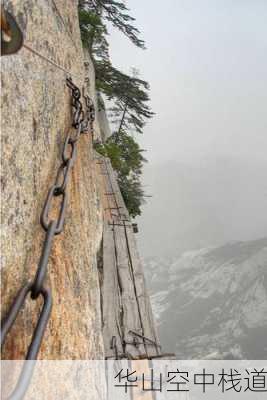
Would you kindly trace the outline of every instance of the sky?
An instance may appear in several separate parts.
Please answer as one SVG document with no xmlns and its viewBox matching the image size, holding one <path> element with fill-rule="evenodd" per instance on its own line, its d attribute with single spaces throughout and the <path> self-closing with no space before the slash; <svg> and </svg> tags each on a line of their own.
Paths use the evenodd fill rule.
<svg viewBox="0 0 267 400">
<path fill-rule="evenodd" d="M 266 111 L 267 97 L 267 0 L 166 0 L 162 2 L 134 0 L 127 0 L 127 4 L 136 20 L 136 24 L 147 47 L 145 51 L 134 47 L 121 33 L 111 28 L 109 38 L 111 59 L 115 66 L 129 73 L 132 66 L 138 68 L 141 77 L 150 83 L 151 108 L 157 114 L 147 124 L 142 135 L 138 139 L 143 148 L 147 150 L 146 157 L 149 161 L 144 174 L 144 183 L 153 197 L 149 205 L 145 206 L 143 216 L 139 221 L 142 232 L 141 237 L 147 244 L 142 250 L 145 255 L 149 253 L 151 231 L 155 230 L 155 215 L 150 213 L 151 208 L 157 210 L 157 205 L 162 204 L 161 187 L 155 178 L 160 171 L 167 171 L 171 164 L 173 171 L 188 171 L 183 179 L 198 187 L 202 181 L 201 173 L 191 172 L 200 170 L 210 176 L 210 181 L 205 183 L 206 191 L 212 191 L 218 165 L 220 176 L 224 174 L 223 164 L 229 162 L 233 169 L 227 169 L 226 177 L 221 183 L 226 185 L 220 194 L 229 204 L 229 210 L 225 209 L 225 217 L 230 213 L 231 203 L 228 193 L 229 176 L 235 177 L 236 181 L 231 182 L 231 187 L 238 183 L 241 175 L 249 172 L 248 187 L 243 184 L 239 208 L 244 209 L 234 230 L 225 231 L 222 240 L 229 240 L 243 238 L 248 239 L 264 235 L 267 220 L 263 213 L 267 202 L 267 188 L 262 171 L 266 166 L 267 132 L 267 115 Z M 248 210 L 241 201 L 252 189 L 249 185 L 249 179 L 255 180 L 259 168 L 258 197 L 252 199 L 251 210 L 256 208 L 256 224 L 252 230 L 250 221 L 244 229 L 243 220 L 247 218 Z M 180 181 L 172 178 L 168 187 L 174 186 L 179 191 Z M 217 231 L 210 221 L 205 230 Z M 192 213 L 191 209 L 185 210 L 185 222 L 187 212 Z M 198 246 L 194 241 L 187 246 Z M 164 172 L 163 176 L 168 180 L 168 174 Z M 161 216 L 163 225 L 163 230 L 167 229 Z M 199 194 L 193 189 L 194 197 Z M 205 195 L 201 200 L 205 205 Z M 179 235 L 172 240 L 180 240 Z M 193 226 L 191 236 L 195 235 Z M 215 169 L 215 174 L 208 173 Z M 183 214 L 182 207 L 178 212 Z"/>
</svg>

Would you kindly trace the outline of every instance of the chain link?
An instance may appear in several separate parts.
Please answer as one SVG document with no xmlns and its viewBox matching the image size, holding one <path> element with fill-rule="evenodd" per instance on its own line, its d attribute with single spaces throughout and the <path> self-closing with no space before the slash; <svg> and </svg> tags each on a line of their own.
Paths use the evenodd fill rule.
<svg viewBox="0 0 267 400">
<path fill-rule="evenodd" d="M 87 117 L 86 119 L 87 123 L 84 127 L 84 129 L 88 129 L 89 126 L 90 130 L 90 131 L 93 136 L 93 124 L 95 120 L 95 109 L 94 104 L 91 98 L 87 95 L 86 96 L 83 89 L 83 95 L 86 106 L 86 111 L 87 109 L 86 115 L 87 113 Z"/>
<path fill-rule="evenodd" d="M 69 181 L 70 173 L 75 161 L 77 154 L 77 144 L 81 133 L 88 133 L 88 129 L 84 129 L 90 125 L 93 129 L 93 120 L 88 119 L 93 115 L 94 106 L 89 96 L 84 96 L 86 107 L 86 117 L 83 110 L 83 106 L 80 99 L 81 93 L 78 87 L 73 83 L 71 78 L 67 78 L 66 84 L 71 91 L 72 118 L 72 125 L 76 131 L 73 136 L 73 129 L 68 133 L 64 142 L 61 155 L 61 163 L 56 174 L 55 183 L 50 187 L 41 213 L 40 222 L 42 227 L 46 233 L 36 273 L 32 282 L 28 283 L 21 288 L 16 295 L 12 305 L 9 309 L 6 316 L 1 322 L 1 347 L 4 343 L 7 335 L 16 320 L 19 313 L 23 307 L 29 293 L 34 301 L 41 295 L 43 299 L 43 305 L 39 316 L 38 321 L 33 333 L 31 342 L 25 358 L 27 360 L 36 360 L 50 315 L 52 307 L 52 298 L 51 291 L 44 286 L 47 274 L 48 264 L 53 245 L 54 238 L 63 231 L 66 213 L 67 203 L 67 186 Z M 24 397 L 16 394 L 26 391 L 20 387 L 21 382 L 29 382 L 30 379 L 29 368 L 24 364 L 18 383 L 15 389 L 9 399 L 20 399 Z M 50 219 L 49 215 L 52 209 L 52 205 L 54 197 L 62 197 L 57 212 L 57 219 Z"/>
</svg>

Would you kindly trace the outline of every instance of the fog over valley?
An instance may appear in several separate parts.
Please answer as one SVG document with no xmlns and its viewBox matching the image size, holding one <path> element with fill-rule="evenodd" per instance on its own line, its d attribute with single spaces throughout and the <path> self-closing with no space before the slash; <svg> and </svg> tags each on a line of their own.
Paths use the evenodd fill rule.
<svg viewBox="0 0 267 400">
<path fill-rule="evenodd" d="M 225 157 L 184 162 L 172 161 L 156 165 L 146 165 L 144 183 L 146 192 L 151 195 L 143 209 L 143 215 L 139 218 L 140 232 L 138 236 L 140 249 L 143 256 L 161 256 L 175 255 L 187 250 L 217 245 L 236 240 L 250 240 L 267 236 L 267 215 L 266 211 L 267 195 L 267 182 L 266 178 L 267 162 L 254 160 L 249 161 L 235 158 Z"/>
</svg>

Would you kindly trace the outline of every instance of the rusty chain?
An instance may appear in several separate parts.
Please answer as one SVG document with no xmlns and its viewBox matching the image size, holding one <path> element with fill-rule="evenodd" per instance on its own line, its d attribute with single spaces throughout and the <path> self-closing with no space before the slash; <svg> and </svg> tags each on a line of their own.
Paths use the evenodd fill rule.
<svg viewBox="0 0 267 400">
<path fill-rule="evenodd" d="M 73 82 L 71 78 L 67 78 L 66 83 L 71 92 L 72 118 L 72 125 L 74 129 L 69 132 L 65 139 L 61 155 L 61 163 L 56 174 L 55 183 L 50 187 L 41 213 L 40 222 L 42 227 L 46 233 L 36 273 L 33 281 L 23 285 L 16 295 L 14 300 L 5 317 L 1 322 L 1 347 L 4 343 L 7 335 L 15 321 L 26 300 L 29 293 L 34 301 L 41 296 L 43 299 L 43 304 L 25 359 L 28 360 L 36 360 L 51 312 L 52 306 L 52 297 L 51 290 L 44 285 L 47 274 L 48 264 L 55 236 L 60 234 L 63 231 L 66 213 L 67 203 L 67 188 L 71 170 L 74 164 L 77 154 L 77 146 L 80 135 L 88 133 L 88 126 L 93 132 L 94 106 L 92 101 L 89 97 L 84 95 L 86 106 L 86 118 L 81 101 L 81 93 L 79 89 Z M 23 398 L 24 393 L 20 386 L 21 382 L 27 382 L 30 378 L 30 370 L 29 366 L 25 366 L 22 370 L 17 386 L 9 399 L 18 399 Z M 52 202 L 55 197 L 61 197 L 57 219 L 50 219 L 49 215 L 52 208 Z"/>
<path fill-rule="evenodd" d="M 86 129 L 90 128 L 90 131 L 92 135 L 92 139 L 94 140 L 93 129 L 93 124 L 95 120 L 95 109 L 94 104 L 91 98 L 87 95 L 85 95 L 84 90 L 83 88 L 83 95 L 86 106 L 86 117 L 87 125 L 85 124 L 84 128 Z"/>
</svg>

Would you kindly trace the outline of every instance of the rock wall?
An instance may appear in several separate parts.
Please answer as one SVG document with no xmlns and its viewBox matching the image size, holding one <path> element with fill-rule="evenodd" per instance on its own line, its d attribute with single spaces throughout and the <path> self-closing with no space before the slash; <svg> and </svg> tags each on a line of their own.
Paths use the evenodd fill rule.
<svg viewBox="0 0 267 400">
<path fill-rule="evenodd" d="M 6 2 L 6 7 L 16 19 L 24 33 L 26 46 L 15 55 L 2 57 L 2 167 L 1 171 L 2 199 L 2 274 L 2 315 L 6 312 L 19 289 L 35 275 L 45 235 L 40 223 L 40 216 L 48 191 L 55 181 L 57 170 L 61 162 L 62 147 L 66 136 L 72 128 L 71 92 L 66 85 L 66 76 L 71 75 L 74 83 L 89 94 L 95 105 L 96 115 L 93 131 L 81 136 L 78 143 L 78 153 L 68 185 L 68 202 L 64 231 L 55 237 L 48 267 L 47 284 L 53 291 L 53 308 L 38 359 L 102 359 L 109 357 L 157 356 L 161 353 L 144 279 L 143 269 L 138 255 L 130 219 L 121 195 L 110 161 L 104 160 L 108 167 L 106 172 L 100 168 L 103 158 L 92 150 L 94 141 L 104 141 L 111 134 L 105 109 L 97 107 L 98 100 L 95 88 L 95 76 L 93 63 L 88 53 L 82 49 L 77 12 L 77 1 L 50 0 L 28 1 L 11 0 Z M 24 359 L 39 313 L 40 301 L 32 301 L 28 295 L 25 306 L 7 337 L 2 357 L 8 359 Z M 118 313 L 119 334 L 113 329 L 114 319 Z M 117 274 L 119 278 L 115 288 L 111 290 L 109 276 L 115 283 Z M 116 337 L 118 348 L 110 349 L 110 343 Z M 110 253 L 105 251 L 106 243 L 111 249 Z"/>
<path fill-rule="evenodd" d="M 24 47 L 16 55 L 2 57 L 2 160 L 1 179 L 2 201 L 1 213 L 2 221 L 2 313 L 3 316 L 19 288 L 35 274 L 45 233 L 39 223 L 40 215 L 48 190 L 54 181 L 56 172 L 60 162 L 60 153 L 64 139 L 71 126 L 70 92 L 65 83 L 66 75 L 63 71 Z M 39 355 L 39 359 L 80 359 L 103 358 L 104 354 L 101 329 L 100 296 L 96 257 L 102 236 L 102 208 L 98 197 L 96 172 L 93 156 L 91 135 L 82 135 L 78 145 L 78 156 L 72 172 L 69 184 L 69 196 L 65 226 L 63 233 L 55 238 L 52 254 L 49 264 L 47 284 L 53 289 L 53 306 L 52 313 Z M 15 17 L 24 33 L 26 44 L 46 57 L 54 61 L 72 74 L 74 83 L 80 87 L 84 84 L 85 74 L 89 74 L 88 88 L 91 96 L 95 98 L 93 66 L 87 56 L 85 69 L 77 15 L 77 1 L 69 0 L 50 0 L 28 1 L 11 0 L 5 2 L 6 7 Z M 38 308 L 35 302 L 31 301 L 29 296 L 26 305 L 7 338 L 2 357 L 16 359 L 24 358 L 26 349 L 32 334 Z M 100 130 L 96 123 L 96 136 Z"/>
</svg>

